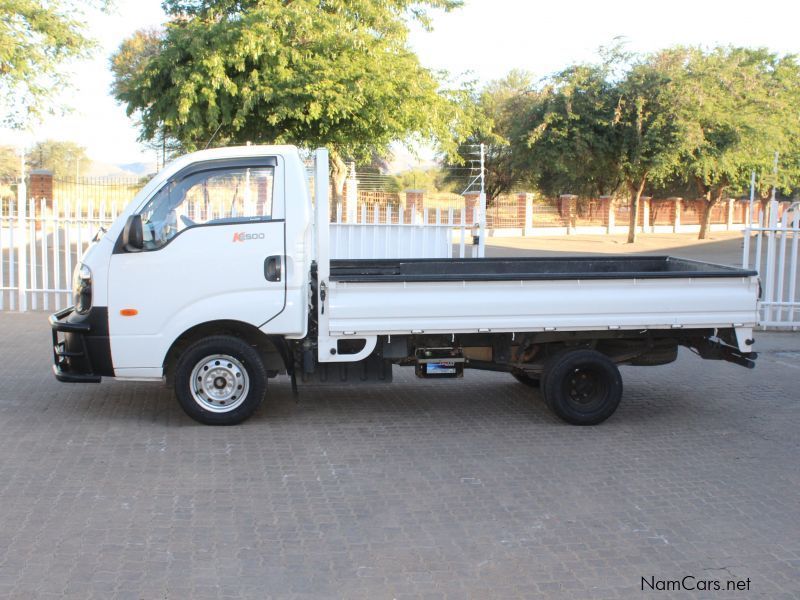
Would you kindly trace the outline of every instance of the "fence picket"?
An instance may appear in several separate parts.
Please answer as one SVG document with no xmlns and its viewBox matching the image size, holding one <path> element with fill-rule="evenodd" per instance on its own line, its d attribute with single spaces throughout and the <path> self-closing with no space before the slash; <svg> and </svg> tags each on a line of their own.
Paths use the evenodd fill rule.
<svg viewBox="0 0 800 600">
<path fill-rule="evenodd" d="M 42 274 L 41 278 L 43 291 L 42 298 L 43 309 L 49 310 L 49 294 L 47 291 L 49 287 L 48 241 L 48 221 L 46 217 L 46 201 L 42 198 L 40 202 L 41 228 L 41 270 Z"/>
<path fill-rule="evenodd" d="M 61 288 L 61 280 L 60 275 L 61 261 L 60 253 L 61 249 L 60 242 L 60 205 L 54 197 L 52 213 L 53 219 L 52 225 L 53 231 L 53 285 L 53 289 L 57 290 Z M 54 307 L 58 308 L 59 304 L 59 293 L 53 293 Z"/>
<path fill-rule="evenodd" d="M 795 322 L 795 311 L 800 307 L 796 301 L 797 285 L 797 277 L 800 266 L 798 263 L 798 243 L 800 239 L 800 210 L 796 210 L 792 226 L 792 230 L 793 234 L 790 255 L 791 257 L 789 269 L 789 295 L 788 299 L 789 307 L 788 321 L 791 323 Z"/>
<path fill-rule="evenodd" d="M 16 310 L 18 297 L 17 289 L 18 281 L 16 275 L 16 256 L 17 258 L 14 235 L 16 227 L 16 223 L 14 219 L 10 217 L 8 230 L 9 244 L 9 302 L 11 310 Z"/>
<path fill-rule="evenodd" d="M 71 209 L 68 203 L 64 204 L 64 250 L 65 254 L 64 259 L 64 278 L 65 286 L 71 286 L 72 264 L 72 251 L 71 253 L 72 241 L 71 220 L 70 213 L 75 211 Z M 65 290 L 64 297 L 64 307 L 69 306 L 70 302 L 70 294 L 68 290 Z"/>
<path fill-rule="evenodd" d="M 38 301 L 36 289 L 38 288 L 37 273 L 36 264 L 37 264 L 36 241 L 36 225 L 35 221 L 36 209 L 35 200 L 31 197 L 28 203 L 28 215 L 27 219 L 28 223 L 28 251 L 27 255 L 28 261 L 29 279 L 28 284 L 29 290 L 29 304 L 32 310 L 38 310 Z"/>
<path fill-rule="evenodd" d="M 0 310 L 5 309 L 6 282 L 5 279 L 5 260 L 6 246 L 4 241 L 7 236 L 5 230 L 6 217 L 5 214 L 4 203 L 0 202 Z"/>
</svg>

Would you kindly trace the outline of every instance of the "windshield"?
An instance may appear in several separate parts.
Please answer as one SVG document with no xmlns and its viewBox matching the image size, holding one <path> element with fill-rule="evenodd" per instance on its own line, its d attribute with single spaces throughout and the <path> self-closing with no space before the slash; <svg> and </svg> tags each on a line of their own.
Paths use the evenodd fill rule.
<svg viewBox="0 0 800 600">
<path fill-rule="evenodd" d="M 153 197 L 141 212 L 146 248 L 160 247 L 181 231 L 192 226 L 271 219 L 272 210 L 274 167 L 247 168 L 237 167 L 198 172 L 181 179 L 168 181 Z"/>
</svg>

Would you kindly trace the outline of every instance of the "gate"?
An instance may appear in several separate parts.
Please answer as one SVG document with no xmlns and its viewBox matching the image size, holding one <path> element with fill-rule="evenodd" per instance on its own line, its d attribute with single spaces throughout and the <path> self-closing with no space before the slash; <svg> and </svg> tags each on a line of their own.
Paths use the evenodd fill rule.
<svg viewBox="0 0 800 600">
<path fill-rule="evenodd" d="M 769 207 L 769 217 L 766 226 L 763 212 L 759 214 L 757 226 L 748 226 L 744 231 L 743 266 L 749 268 L 753 267 L 759 272 L 762 288 L 762 296 L 759 305 L 759 323 L 762 327 L 797 330 L 800 328 L 800 289 L 798 289 L 798 252 L 800 244 L 800 202 L 794 202 L 781 212 L 778 202 L 772 201 Z M 752 237 L 755 233 L 755 243 L 753 248 Z"/>
</svg>

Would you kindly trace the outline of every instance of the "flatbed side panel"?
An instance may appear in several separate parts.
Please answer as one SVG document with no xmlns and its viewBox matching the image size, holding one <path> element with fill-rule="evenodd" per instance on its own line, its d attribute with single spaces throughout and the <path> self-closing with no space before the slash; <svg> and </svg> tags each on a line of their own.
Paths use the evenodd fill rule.
<svg viewBox="0 0 800 600">
<path fill-rule="evenodd" d="M 330 331 L 332 335 L 369 335 L 423 333 L 467 333 L 483 331 L 522 331 L 732 327 L 753 327 L 756 322 L 758 283 L 757 277 L 685 278 L 675 279 L 628 279 L 537 281 L 528 280 L 483 282 L 332 282 L 330 288 Z"/>
</svg>

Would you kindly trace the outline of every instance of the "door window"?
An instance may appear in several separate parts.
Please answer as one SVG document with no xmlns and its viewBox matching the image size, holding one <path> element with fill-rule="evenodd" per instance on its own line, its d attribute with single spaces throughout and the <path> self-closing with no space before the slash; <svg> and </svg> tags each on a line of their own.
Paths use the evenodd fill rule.
<svg viewBox="0 0 800 600">
<path fill-rule="evenodd" d="M 159 190 L 141 211 L 146 249 L 158 249 L 183 230 L 194 226 L 269 220 L 273 218 L 274 167 L 236 167 L 199 172 L 177 180 L 170 181 Z"/>
</svg>

